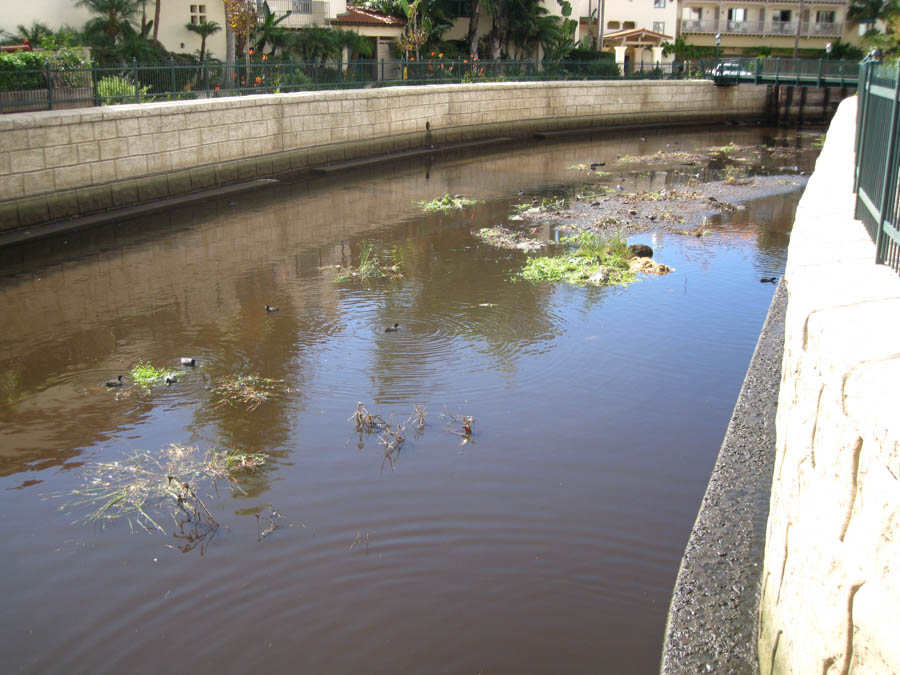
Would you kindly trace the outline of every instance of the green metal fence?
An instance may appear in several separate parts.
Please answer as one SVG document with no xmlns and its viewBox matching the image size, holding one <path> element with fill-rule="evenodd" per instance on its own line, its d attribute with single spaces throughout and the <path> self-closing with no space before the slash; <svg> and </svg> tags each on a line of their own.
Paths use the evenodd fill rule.
<svg viewBox="0 0 900 675">
<path fill-rule="evenodd" d="M 318 61 L 314 62 L 254 60 L 250 62 L 187 64 L 177 62 L 100 64 L 65 70 L 18 70 L 13 74 L 0 71 L 0 113 L 7 113 L 119 104 L 317 90 L 499 81 L 524 81 L 713 78 L 716 61 L 658 64 L 646 62 L 630 63 L 624 69 L 610 60 L 545 62 L 528 61 L 426 58 L 418 61 Z"/>
<path fill-rule="evenodd" d="M 855 182 L 856 200 L 856 217 L 862 221 L 876 245 L 876 263 L 889 265 L 893 270 L 900 271 L 900 211 L 898 205 L 900 154 L 898 131 L 900 112 L 900 62 L 895 66 L 886 66 L 875 63 L 866 63 L 861 69 L 857 90 L 859 94 L 857 121 Z"/>
</svg>

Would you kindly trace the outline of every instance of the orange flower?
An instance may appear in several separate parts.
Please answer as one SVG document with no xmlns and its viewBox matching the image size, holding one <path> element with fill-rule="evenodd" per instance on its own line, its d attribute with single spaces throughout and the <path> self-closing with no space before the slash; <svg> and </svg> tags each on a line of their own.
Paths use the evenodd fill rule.
<svg viewBox="0 0 900 675">
<path fill-rule="evenodd" d="M 219 85 L 218 87 L 217 85 L 215 88 L 216 91 L 219 91 L 220 89 Z"/>
<path fill-rule="evenodd" d="M 267 55 L 263 55 L 262 58 L 263 61 L 267 60 Z"/>
<path fill-rule="evenodd" d="M 256 77 L 255 80 L 256 83 L 258 84 L 262 82 L 262 78 L 260 77 Z"/>
<path fill-rule="evenodd" d="M 428 70 L 433 70 L 433 66 L 432 65 L 428 65 Z"/>
<path fill-rule="evenodd" d="M 249 49 L 249 55 L 251 55 L 251 57 L 254 53 L 254 51 L 251 47 L 251 49 Z"/>
<path fill-rule="evenodd" d="M 410 57 L 410 61 L 415 61 L 415 57 Z"/>
<path fill-rule="evenodd" d="M 430 55 L 433 57 L 435 54 L 435 53 L 433 50 Z"/>
<path fill-rule="evenodd" d="M 438 58 L 443 58 L 444 56 L 444 54 L 443 53 L 439 53 L 438 56 Z"/>
<path fill-rule="evenodd" d="M 468 59 L 464 59 L 464 64 L 467 64 L 468 63 Z"/>
</svg>

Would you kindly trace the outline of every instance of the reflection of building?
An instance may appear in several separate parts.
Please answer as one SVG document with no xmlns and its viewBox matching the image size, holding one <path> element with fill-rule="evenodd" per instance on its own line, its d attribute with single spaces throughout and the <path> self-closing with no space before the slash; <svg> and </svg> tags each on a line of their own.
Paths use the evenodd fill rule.
<svg viewBox="0 0 900 675">
<path fill-rule="evenodd" d="M 802 3 L 802 14 L 800 0 L 681 0 L 678 34 L 689 44 L 714 47 L 716 34 L 721 35 L 721 50 L 723 54 L 741 54 L 744 49 L 766 46 L 772 48 L 793 48 L 799 30 L 799 49 L 824 49 L 827 43 L 839 40 L 854 43 L 860 42 L 856 24 L 847 21 L 846 14 L 850 4 L 848 0 L 817 0 Z"/>
</svg>

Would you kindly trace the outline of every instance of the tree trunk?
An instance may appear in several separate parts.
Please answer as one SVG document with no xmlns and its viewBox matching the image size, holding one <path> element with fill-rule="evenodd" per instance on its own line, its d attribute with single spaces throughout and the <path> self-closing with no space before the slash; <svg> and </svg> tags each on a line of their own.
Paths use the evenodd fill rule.
<svg viewBox="0 0 900 675">
<path fill-rule="evenodd" d="M 478 27 L 480 8 L 480 0 L 471 0 L 471 17 L 470 15 L 467 37 L 467 42 L 469 50 L 469 56 L 477 56 L 478 52 Z"/>
<path fill-rule="evenodd" d="M 501 20 L 502 2 L 498 0 L 496 9 L 492 16 L 492 23 L 490 39 L 491 43 L 491 58 L 496 61 L 500 59 L 501 55 Z"/>
<path fill-rule="evenodd" d="M 225 77 L 224 87 L 230 89 L 234 87 L 234 78 L 233 76 L 235 72 L 234 67 L 236 46 L 235 45 L 235 36 L 230 24 L 230 19 L 226 16 L 226 65 L 224 73 Z"/>
<path fill-rule="evenodd" d="M 153 28 L 153 38 L 154 42 L 158 42 L 158 33 L 159 27 L 161 6 L 162 0 L 155 0 L 155 8 Z"/>
</svg>

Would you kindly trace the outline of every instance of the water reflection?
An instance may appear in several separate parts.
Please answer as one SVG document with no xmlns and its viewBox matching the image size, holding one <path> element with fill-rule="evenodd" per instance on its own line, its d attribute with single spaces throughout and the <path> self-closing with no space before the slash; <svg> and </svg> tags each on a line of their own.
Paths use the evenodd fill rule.
<svg viewBox="0 0 900 675">
<path fill-rule="evenodd" d="M 812 167 L 811 143 L 786 132 L 729 127 L 698 131 L 618 133 L 496 149 L 485 155 L 456 154 L 336 176 L 288 178 L 277 185 L 0 251 L 0 302 L 6 319 L 0 349 L 0 507 L 12 568 L 0 586 L 21 626 L 43 626 L 40 636 L 6 625 L 0 644 L 10 667 L 49 672 L 74 661 L 93 671 L 200 658 L 208 670 L 303 663 L 310 672 L 413 672 L 438 661 L 454 672 L 596 671 L 645 672 L 655 668 L 669 590 L 711 465 L 773 289 L 757 278 L 781 273 L 796 196 L 763 199 L 729 219 L 712 219 L 702 240 L 666 232 L 640 234 L 677 273 L 619 289 L 553 287 L 511 281 L 526 254 L 492 249 L 471 236 L 474 228 L 506 223 L 513 204 L 530 197 L 576 190 L 589 181 L 646 191 L 722 173 L 723 166 L 617 166 L 615 156 L 755 143 L 783 149 L 763 154 L 754 171 Z M 158 536 L 126 538 L 123 528 L 96 535 L 72 528 L 37 493 L 78 486 L 78 463 L 113 459 L 132 449 L 157 450 L 172 442 L 266 453 L 269 466 L 244 478 L 244 496 L 213 495 L 211 511 L 227 525 L 212 540 L 181 531 L 182 545 L 204 546 L 207 556 L 166 557 Z M 372 439 L 360 450 L 349 418 L 358 401 L 394 420 L 406 419 L 416 404 L 428 407 L 428 424 L 418 437 L 411 435 L 390 472 Z M 143 361 L 177 369 L 180 356 L 193 356 L 201 364 L 170 387 L 109 392 L 102 383 Z M 255 409 L 223 404 L 211 387 L 225 377 L 242 374 L 283 380 L 291 389 Z M 405 279 L 335 283 L 334 265 L 356 265 L 366 241 L 393 253 Z M 423 215 L 415 204 L 447 193 L 474 196 L 481 204 L 457 214 Z M 445 431 L 441 412 L 477 417 L 472 445 Z M 256 516 L 270 502 L 285 522 L 261 542 Z M 196 597 L 204 597 L 211 625 L 181 626 Z M 604 160 L 611 175 L 589 180 L 570 166 Z M 386 624 L 405 637 L 404 648 L 376 637 Z M 245 647 L 248 641 L 268 646 L 265 655 Z M 54 597 L 52 616 L 41 598 Z"/>
</svg>

